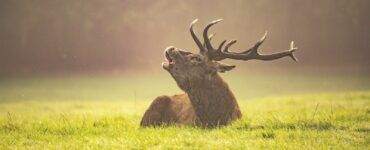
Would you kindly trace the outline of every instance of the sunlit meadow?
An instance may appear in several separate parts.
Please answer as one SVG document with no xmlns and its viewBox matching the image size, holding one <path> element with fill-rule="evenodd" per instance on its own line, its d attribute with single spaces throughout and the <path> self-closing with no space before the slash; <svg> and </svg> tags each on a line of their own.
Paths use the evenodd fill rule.
<svg viewBox="0 0 370 150">
<path fill-rule="evenodd" d="M 185 126 L 181 127 L 176 126 L 153 128 L 140 128 L 139 124 L 142 114 L 155 97 L 162 94 L 174 94 L 180 92 L 173 81 L 167 76 L 156 75 L 150 76 L 110 76 L 92 77 L 84 76 L 65 78 L 67 77 L 46 77 L 13 78 L 1 81 L 0 99 L 0 149 L 7 149 L 28 148 L 37 149 L 51 148 L 76 149 L 124 149 L 129 148 L 150 149 L 174 148 L 217 149 L 221 147 L 232 149 L 248 149 L 263 148 L 294 149 L 304 148 L 309 149 L 326 149 L 331 148 L 338 149 L 366 149 L 369 145 L 369 134 L 370 126 L 369 122 L 370 100 L 369 81 L 366 77 L 360 78 L 362 82 L 356 82 L 345 77 L 334 78 L 330 80 L 313 77 L 301 78 L 297 76 L 289 76 L 289 80 L 282 77 L 250 76 L 234 75 L 226 76 L 236 94 L 243 113 L 243 118 L 229 126 L 215 129 L 203 129 Z M 346 84 L 346 88 L 340 87 Z M 326 92 L 321 91 L 326 88 Z"/>
</svg>

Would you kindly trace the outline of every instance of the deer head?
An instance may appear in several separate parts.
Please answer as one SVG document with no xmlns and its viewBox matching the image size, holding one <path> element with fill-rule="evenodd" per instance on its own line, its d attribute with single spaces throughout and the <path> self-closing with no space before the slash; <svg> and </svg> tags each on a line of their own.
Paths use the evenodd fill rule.
<svg viewBox="0 0 370 150">
<path fill-rule="evenodd" d="M 211 41 L 213 34 L 209 36 L 208 31 L 212 26 L 223 20 L 221 19 L 213 21 L 206 26 L 203 31 L 203 36 L 204 42 L 202 43 L 198 38 L 195 33 L 193 29 L 193 25 L 197 22 L 197 18 L 190 24 L 190 32 L 192 37 L 196 44 L 199 49 L 199 53 L 192 53 L 187 51 L 181 50 L 172 46 L 166 48 L 165 53 L 166 62 L 162 63 L 162 67 L 170 73 L 177 83 L 181 89 L 186 91 L 189 87 L 190 89 L 192 83 L 202 83 L 202 81 L 209 80 L 219 72 L 223 73 L 224 72 L 232 70 L 236 66 L 220 63 L 219 61 L 226 59 L 230 59 L 247 61 L 252 59 L 268 61 L 269 60 L 273 60 L 281 58 L 288 56 L 297 62 L 297 60 L 292 53 L 298 49 L 294 45 L 293 40 L 290 45 L 290 49 L 285 51 L 267 55 L 263 55 L 258 52 L 259 47 L 265 40 L 268 32 L 265 32 L 264 36 L 252 47 L 246 50 L 239 52 L 232 52 L 228 50 L 232 45 L 236 43 L 236 40 L 230 40 L 225 46 L 226 40 L 222 41 L 218 47 L 219 48 L 215 48 L 211 45 Z"/>
</svg>

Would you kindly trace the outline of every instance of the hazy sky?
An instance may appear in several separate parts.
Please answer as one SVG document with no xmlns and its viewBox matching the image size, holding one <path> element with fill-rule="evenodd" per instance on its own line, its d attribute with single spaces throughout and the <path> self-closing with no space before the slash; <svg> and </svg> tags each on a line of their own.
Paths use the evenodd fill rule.
<svg viewBox="0 0 370 150">
<path fill-rule="evenodd" d="M 268 39 L 260 49 L 265 53 L 287 49 L 290 41 L 294 40 L 300 49 L 296 54 L 300 61 L 299 65 L 292 65 L 289 59 L 279 60 L 264 67 L 291 67 L 337 69 L 354 69 L 369 73 L 370 57 L 370 1 L 366 0 L 264 0 L 188 0 L 184 1 L 168 0 L 59 0 L 29 0 L 25 1 L 3 0 L 0 3 L 0 73 L 5 74 L 13 73 L 85 72 L 106 71 L 119 70 L 117 71 L 132 70 L 159 69 L 162 60 L 164 48 L 170 45 L 196 52 L 196 47 L 191 38 L 188 29 L 190 23 L 194 18 L 199 18 L 199 22 L 195 27 L 199 34 L 206 23 L 215 19 L 224 18 L 223 22 L 215 26 L 211 32 L 217 32 L 213 42 L 217 44 L 224 39 L 238 39 L 238 43 L 231 49 L 238 50 L 246 49 L 253 45 L 255 41 L 261 37 L 265 30 L 269 31 Z M 263 62 L 248 62 L 228 61 L 242 66 L 247 65 L 264 66 Z"/>
</svg>

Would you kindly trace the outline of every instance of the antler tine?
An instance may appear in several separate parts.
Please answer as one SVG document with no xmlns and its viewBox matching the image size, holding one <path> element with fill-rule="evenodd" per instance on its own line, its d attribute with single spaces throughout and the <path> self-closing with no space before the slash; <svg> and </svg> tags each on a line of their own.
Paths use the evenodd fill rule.
<svg viewBox="0 0 370 150">
<path fill-rule="evenodd" d="M 215 34 L 216 33 L 212 34 L 208 37 L 209 39 L 209 41 L 211 41 Z M 205 43 L 203 43 L 203 47 L 206 47 Z"/>
<path fill-rule="evenodd" d="M 223 51 L 224 52 L 230 52 L 228 51 L 229 47 L 230 47 L 238 41 L 236 40 L 232 40 L 228 42 Z"/>
<path fill-rule="evenodd" d="M 215 32 L 214 34 L 212 34 L 208 37 L 211 42 L 212 38 L 215 36 Z"/>
<path fill-rule="evenodd" d="M 192 21 L 190 25 L 190 32 L 192 37 L 194 41 L 198 47 L 200 51 L 200 53 L 205 53 L 206 51 L 206 49 L 205 49 L 200 41 L 196 35 L 193 29 L 194 24 L 199 20 L 197 19 L 196 19 Z"/>
<path fill-rule="evenodd" d="M 217 19 L 219 20 L 215 20 L 210 23 L 204 28 L 203 33 L 204 43 L 207 49 L 210 50 L 214 50 L 214 49 L 211 44 L 210 41 L 208 34 L 208 32 L 209 28 L 216 24 L 217 24 L 217 23 L 222 21 L 222 19 Z"/>
<path fill-rule="evenodd" d="M 289 56 L 295 61 L 298 62 L 298 59 L 295 57 L 293 51 L 294 53 L 297 49 L 298 51 L 298 46 L 297 48 L 294 44 L 294 41 L 291 41 L 290 45 L 290 49 L 289 50 L 287 50 L 291 52 Z"/>
<path fill-rule="evenodd" d="M 265 31 L 265 32 L 262 38 L 254 45 L 253 49 L 257 50 L 261 44 L 265 41 L 266 37 L 267 37 L 268 31 Z"/>
<path fill-rule="evenodd" d="M 223 40 L 220 44 L 217 50 L 217 51 L 221 51 L 223 46 L 226 42 L 226 40 Z"/>
<path fill-rule="evenodd" d="M 265 40 L 267 36 L 268 31 L 265 31 L 264 35 L 263 35 L 259 41 L 257 41 L 257 43 L 251 48 L 241 53 L 253 53 L 257 54 L 259 52 L 257 51 L 259 47 Z"/>
</svg>

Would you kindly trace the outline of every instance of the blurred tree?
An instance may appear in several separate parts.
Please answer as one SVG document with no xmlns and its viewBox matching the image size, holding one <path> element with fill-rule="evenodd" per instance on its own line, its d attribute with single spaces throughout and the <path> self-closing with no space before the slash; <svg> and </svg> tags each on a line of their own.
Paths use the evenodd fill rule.
<svg viewBox="0 0 370 150">
<path fill-rule="evenodd" d="M 202 26 L 208 21 L 218 18 L 225 18 L 225 23 L 216 27 L 217 35 L 214 42 L 233 38 L 240 39 L 235 48 L 245 48 L 250 46 L 266 29 L 270 31 L 270 37 L 264 46 L 265 52 L 271 52 L 270 49 L 277 49 L 286 48 L 290 40 L 295 40 L 301 51 L 297 54 L 302 61 L 300 66 L 319 66 L 333 68 L 348 68 L 357 67 L 368 72 L 370 48 L 370 30 L 369 26 L 370 0 L 344 0 L 300 1 L 282 0 L 278 1 L 268 0 L 232 0 L 227 2 L 220 0 L 191 0 L 187 1 L 175 0 L 158 0 L 154 1 L 140 0 L 65 0 L 61 1 L 35 0 L 24 1 L 2 0 L 0 6 L 0 73 L 43 72 L 72 72 L 124 70 L 131 67 L 144 68 L 160 64 L 162 51 L 167 45 L 174 45 L 180 48 L 196 49 L 187 32 L 189 21 L 198 17 L 201 21 L 197 29 L 199 33 Z M 284 61 L 273 65 L 277 67 L 285 65 Z"/>
</svg>

